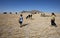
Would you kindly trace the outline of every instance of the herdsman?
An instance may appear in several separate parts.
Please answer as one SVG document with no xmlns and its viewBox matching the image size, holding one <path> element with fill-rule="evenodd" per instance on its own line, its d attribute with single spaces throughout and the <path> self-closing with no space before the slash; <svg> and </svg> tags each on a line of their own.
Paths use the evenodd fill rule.
<svg viewBox="0 0 60 38">
<path fill-rule="evenodd" d="M 53 13 L 52 12 L 51 19 L 51 25 L 56 26 L 55 19 L 56 15 Z"/>
<path fill-rule="evenodd" d="M 20 25 L 22 25 L 23 21 L 23 15 L 21 13 L 19 20 Z"/>
</svg>

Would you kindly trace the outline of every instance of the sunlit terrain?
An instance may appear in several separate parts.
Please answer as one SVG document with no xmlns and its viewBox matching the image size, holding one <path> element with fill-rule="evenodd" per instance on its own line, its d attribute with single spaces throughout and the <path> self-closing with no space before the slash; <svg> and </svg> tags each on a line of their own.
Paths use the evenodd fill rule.
<svg viewBox="0 0 60 38">
<path fill-rule="evenodd" d="M 60 38 L 60 14 L 56 14 L 56 20 L 55 21 L 57 25 L 57 27 L 53 26 L 50 25 L 50 23 L 51 17 L 45 16 L 47 17 L 41 17 L 41 14 L 33 14 L 33 15 L 32 19 L 26 19 L 26 16 L 30 13 L 23 13 L 23 16 L 24 20 L 23 25 L 26 24 L 25 26 L 21 27 L 20 28 L 19 20 L 20 14 L 0 14 L 0 38 Z M 52 15 L 50 14 L 45 14 L 48 15 Z"/>
</svg>

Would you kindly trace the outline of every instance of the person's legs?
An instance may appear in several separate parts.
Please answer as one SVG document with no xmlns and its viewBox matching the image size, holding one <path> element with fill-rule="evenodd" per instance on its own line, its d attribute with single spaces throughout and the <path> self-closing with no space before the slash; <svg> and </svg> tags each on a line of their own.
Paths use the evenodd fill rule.
<svg viewBox="0 0 60 38">
<path fill-rule="evenodd" d="M 55 19 L 54 22 L 54 26 L 58 27 L 57 26 L 55 22 Z"/>
<path fill-rule="evenodd" d="M 20 25 L 22 25 L 22 21 L 20 21 Z"/>
<path fill-rule="evenodd" d="M 55 20 L 51 20 L 51 24 L 52 26 L 56 26 L 57 28 L 56 22 L 55 24 Z"/>
<path fill-rule="evenodd" d="M 56 25 L 55 20 L 54 21 L 54 25 Z"/>
<path fill-rule="evenodd" d="M 53 20 L 51 20 L 51 25 L 53 25 Z"/>
<path fill-rule="evenodd" d="M 22 21 L 20 21 L 20 27 L 22 27 Z"/>
</svg>

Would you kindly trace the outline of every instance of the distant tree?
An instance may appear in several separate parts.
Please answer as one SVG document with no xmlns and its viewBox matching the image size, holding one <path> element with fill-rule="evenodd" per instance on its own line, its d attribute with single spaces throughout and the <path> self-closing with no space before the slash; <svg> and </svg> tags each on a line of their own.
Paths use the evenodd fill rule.
<svg viewBox="0 0 60 38">
<path fill-rule="evenodd" d="M 37 14 L 37 12 L 34 13 Z"/>
<path fill-rule="evenodd" d="M 41 16 L 45 17 L 45 13 L 41 13 Z"/>
<path fill-rule="evenodd" d="M 25 13 L 26 11 L 23 10 L 21 13 Z"/>
<path fill-rule="evenodd" d="M 12 14 L 12 12 L 9 13 Z"/>
<path fill-rule="evenodd" d="M 15 12 L 16 14 L 18 13 L 16 12 Z"/>
<path fill-rule="evenodd" d="M 7 14 L 7 12 L 3 12 L 3 14 Z"/>
</svg>

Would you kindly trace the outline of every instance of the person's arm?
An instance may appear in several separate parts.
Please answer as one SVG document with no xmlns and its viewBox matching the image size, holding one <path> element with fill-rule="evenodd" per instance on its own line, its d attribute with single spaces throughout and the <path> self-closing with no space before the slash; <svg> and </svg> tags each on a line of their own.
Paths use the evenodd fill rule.
<svg viewBox="0 0 60 38">
<path fill-rule="evenodd" d="M 55 16 L 56 18 L 56 15 Z"/>
</svg>

